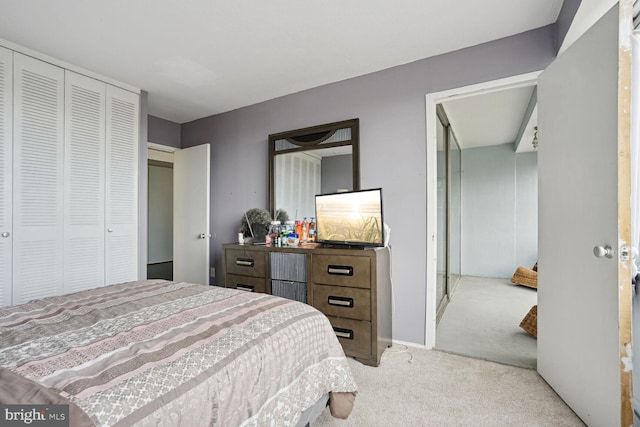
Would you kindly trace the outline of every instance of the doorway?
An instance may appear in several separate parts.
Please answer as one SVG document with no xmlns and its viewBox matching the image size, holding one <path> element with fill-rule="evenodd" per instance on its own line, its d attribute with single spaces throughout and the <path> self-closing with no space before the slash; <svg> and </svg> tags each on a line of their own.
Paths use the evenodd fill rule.
<svg viewBox="0 0 640 427">
<path fill-rule="evenodd" d="M 492 93 L 534 87 L 538 72 L 440 93 L 427 95 L 427 149 L 429 178 L 427 188 L 437 194 L 437 198 L 428 197 L 428 234 L 434 236 L 434 244 L 427 247 L 428 258 L 426 346 L 489 360 L 535 368 L 535 339 L 519 327 L 519 323 L 536 301 L 535 289 L 528 289 L 512 284 L 509 279 L 518 265 L 533 268 L 537 254 L 537 222 L 528 232 L 534 235 L 534 255 L 525 256 L 522 243 L 526 238 L 517 238 L 516 228 L 522 229 L 528 220 L 527 201 L 534 200 L 533 211 L 536 215 L 537 192 L 527 194 L 523 204 L 523 188 L 532 183 L 535 189 L 537 173 L 524 178 L 528 169 L 535 168 L 535 155 L 515 153 L 517 145 L 513 143 L 503 145 L 498 141 L 491 147 L 464 146 L 469 138 L 459 138 L 455 122 L 451 123 L 442 105 L 457 99 L 466 99 Z M 451 328 L 451 316 L 462 316 L 452 329 L 460 329 L 464 326 L 478 326 L 481 332 L 491 328 L 483 327 L 481 322 L 492 319 L 500 322 L 501 314 L 518 305 L 513 303 L 513 298 L 521 299 L 518 293 L 525 295 L 523 312 L 508 320 L 512 328 L 510 333 L 534 346 L 533 366 L 529 357 L 525 363 L 500 358 L 501 353 L 509 353 L 510 343 L 502 343 L 494 337 L 480 337 L 477 332 L 467 331 L 470 335 L 456 338 L 452 341 L 489 343 L 496 352 L 474 354 L 458 348 L 447 348 L 446 335 Z M 496 230 L 508 220 L 508 233 L 499 236 Z M 495 247 L 502 244 L 513 249 L 511 257 L 503 256 L 505 248 Z M 523 141 L 533 136 L 533 128 L 525 138 L 522 128 L 519 133 Z M 498 194 L 506 192 L 510 194 L 510 199 L 499 199 Z M 504 297 L 501 303 L 495 296 Z M 480 300 L 485 296 L 490 298 L 485 301 Z M 439 332 L 444 339 L 437 339 Z M 518 349 L 513 352 L 518 357 Z"/>
<path fill-rule="evenodd" d="M 173 280 L 173 152 L 162 151 L 148 148 L 148 243 L 147 279 L 158 279 Z"/>
<path fill-rule="evenodd" d="M 209 268 L 210 238 L 210 145 L 207 143 L 180 149 L 148 142 L 149 194 L 148 225 L 148 278 L 159 278 L 208 285 L 215 276 L 215 270 Z"/>
</svg>

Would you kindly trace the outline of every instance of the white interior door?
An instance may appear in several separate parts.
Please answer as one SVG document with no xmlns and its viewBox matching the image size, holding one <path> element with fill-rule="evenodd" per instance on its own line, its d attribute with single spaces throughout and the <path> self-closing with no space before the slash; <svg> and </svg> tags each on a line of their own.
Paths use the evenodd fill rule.
<svg viewBox="0 0 640 427">
<path fill-rule="evenodd" d="M 106 258 L 105 262 L 106 284 L 111 284 L 137 280 L 138 276 L 138 178 L 139 124 L 140 104 L 139 95 L 107 84 L 106 91 L 106 201 L 106 209 L 105 224 L 106 228 L 105 247 Z"/>
<path fill-rule="evenodd" d="M 64 162 L 64 292 L 69 293 L 99 287 L 105 284 L 105 111 L 106 84 L 102 82 L 70 71 L 65 71 L 65 121 Z"/>
<path fill-rule="evenodd" d="M 13 56 L 11 51 L 0 47 L 0 307 L 12 305 L 12 251 L 13 229 L 12 208 L 13 146 Z"/>
<path fill-rule="evenodd" d="M 14 75 L 13 178 L 13 304 L 20 304 L 32 299 L 63 294 L 63 271 L 63 225 L 64 202 L 63 191 L 64 88 L 64 70 L 45 62 L 14 52 Z"/>
<path fill-rule="evenodd" d="M 174 203 L 173 272 L 174 280 L 209 285 L 209 247 L 210 241 L 209 218 L 210 170 L 210 144 L 201 145 L 174 151 Z"/>
<path fill-rule="evenodd" d="M 539 141 L 539 276 L 538 299 L 538 371 L 588 426 L 632 425 L 630 341 L 631 274 L 628 261 L 620 260 L 621 246 L 630 245 L 629 218 L 629 85 L 630 40 L 630 5 L 626 0 L 615 6 L 541 74 L 538 87 Z M 594 247 L 611 247 L 611 257 L 595 257 Z M 629 27 L 622 30 L 622 22 Z"/>
</svg>

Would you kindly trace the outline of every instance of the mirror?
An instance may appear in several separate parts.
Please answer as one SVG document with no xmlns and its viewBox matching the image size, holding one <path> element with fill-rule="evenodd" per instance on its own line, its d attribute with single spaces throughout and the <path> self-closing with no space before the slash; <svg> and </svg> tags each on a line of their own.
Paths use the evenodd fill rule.
<svg viewBox="0 0 640 427">
<path fill-rule="evenodd" d="M 315 195 L 333 193 L 341 191 L 359 190 L 359 119 L 344 121 L 269 135 L 269 176 L 270 210 L 272 216 L 277 217 L 279 211 L 286 211 L 290 220 L 315 217 Z"/>
</svg>

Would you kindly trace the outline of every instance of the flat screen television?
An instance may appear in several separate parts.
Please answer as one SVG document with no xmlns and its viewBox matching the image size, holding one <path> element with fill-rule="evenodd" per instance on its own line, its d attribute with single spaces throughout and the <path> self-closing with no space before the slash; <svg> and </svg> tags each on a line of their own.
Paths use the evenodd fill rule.
<svg viewBox="0 0 640 427">
<path fill-rule="evenodd" d="M 384 237 L 382 195 L 382 188 L 315 195 L 316 227 L 316 242 L 332 245 L 367 246 L 375 247 L 384 246 Z"/>
</svg>

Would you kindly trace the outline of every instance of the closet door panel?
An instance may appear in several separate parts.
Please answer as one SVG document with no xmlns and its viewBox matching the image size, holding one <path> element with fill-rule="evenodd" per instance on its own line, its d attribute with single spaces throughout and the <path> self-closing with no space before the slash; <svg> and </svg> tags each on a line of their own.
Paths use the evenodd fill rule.
<svg viewBox="0 0 640 427">
<path fill-rule="evenodd" d="M 12 165 L 13 161 L 12 148 L 13 142 L 12 129 L 13 121 L 12 117 L 13 103 L 13 52 L 0 46 L 0 307 L 11 305 L 12 293 L 12 242 L 13 238 L 12 219 L 12 184 L 13 178 Z"/>
<path fill-rule="evenodd" d="M 64 103 L 64 70 L 60 68 L 14 52 L 14 162 L 13 227 L 14 231 L 13 248 L 13 304 L 19 304 L 32 299 L 61 294 L 63 290 L 63 149 Z"/>
<path fill-rule="evenodd" d="M 138 163 L 139 95 L 111 86 L 107 84 L 106 139 L 106 178 L 106 213 L 106 270 L 107 284 L 119 283 L 138 279 Z"/>
<path fill-rule="evenodd" d="M 66 70 L 65 75 L 65 148 L 64 175 L 65 209 L 64 233 L 65 237 L 64 284 L 64 292 L 68 293 L 103 286 L 105 282 L 105 111 L 106 84 L 101 82 Z"/>
</svg>

